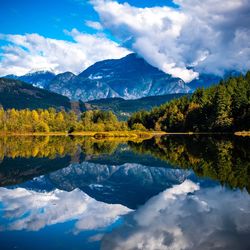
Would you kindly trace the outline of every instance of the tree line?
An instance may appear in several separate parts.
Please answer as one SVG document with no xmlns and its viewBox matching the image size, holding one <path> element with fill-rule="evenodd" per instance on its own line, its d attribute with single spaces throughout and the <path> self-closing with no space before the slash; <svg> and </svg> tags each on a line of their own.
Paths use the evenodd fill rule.
<svg viewBox="0 0 250 250">
<path fill-rule="evenodd" d="M 122 122 L 118 121 L 117 117 L 110 111 L 105 111 L 95 110 L 87 111 L 83 113 L 78 117 L 75 112 L 57 111 L 53 108 L 49 108 L 48 110 L 41 109 L 35 110 L 24 109 L 24 110 L 9 109 L 5 111 L 2 107 L 0 110 L 0 131 L 5 132 L 25 133 L 46 132 L 63 132 L 98 131 L 123 131 L 128 129 L 126 122 Z"/>
<path fill-rule="evenodd" d="M 189 97 L 185 96 L 171 101 L 158 107 L 153 108 L 151 111 L 140 111 L 133 114 L 128 120 L 128 124 L 129 128 L 138 127 L 151 130 L 159 130 L 173 132 L 183 132 L 187 131 L 200 132 L 214 132 L 219 131 L 224 132 L 248 130 L 250 129 L 250 71 L 245 76 L 241 75 L 237 77 L 232 77 L 226 80 L 221 81 L 218 85 L 206 89 L 202 88 L 198 89 Z"/>
</svg>

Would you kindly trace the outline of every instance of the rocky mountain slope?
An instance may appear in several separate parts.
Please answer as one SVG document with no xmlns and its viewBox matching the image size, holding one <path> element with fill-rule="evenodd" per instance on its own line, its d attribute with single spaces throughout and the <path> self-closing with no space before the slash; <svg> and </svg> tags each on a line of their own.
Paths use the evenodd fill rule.
<svg viewBox="0 0 250 250">
<path fill-rule="evenodd" d="M 135 54 L 130 54 L 125 57 L 120 59 L 115 59 L 100 61 L 91 66 L 78 75 L 75 75 L 69 71 L 55 76 L 53 73 L 44 71 L 29 74 L 19 77 L 12 75 L 6 76 L 9 78 L 22 80 L 32 84 L 66 96 L 73 100 L 78 100 L 87 101 L 97 99 L 119 97 L 126 99 L 135 99 L 148 96 L 155 96 L 176 93 L 187 93 L 192 90 L 179 78 L 174 78 L 147 63 L 146 61 Z"/>
<path fill-rule="evenodd" d="M 96 109 L 113 111 L 120 119 L 127 119 L 132 113 L 142 109 L 146 110 L 150 110 L 153 106 L 158 106 L 172 99 L 180 97 L 185 94 L 172 94 L 160 96 L 145 97 L 140 99 L 132 100 L 127 100 L 120 98 L 109 98 L 97 100 L 90 101 L 85 103 L 81 102 L 72 102 L 66 97 L 62 95 L 39 88 L 33 86 L 29 84 L 17 80 L 2 78 L 0 78 L 0 105 L 6 109 L 10 108 L 23 109 L 27 108 L 32 109 L 53 107 L 57 109 L 63 109 L 67 110 L 72 109 L 78 113 L 83 111 Z M 70 73 L 64 73 L 71 77 L 74 75 Z"/>
<path fill-rule="evenodd" d="M 38 87 L 43 88 L 62 95 L 66 96 L 74 101 L 80 100 L 84 102 L 99 99 L 113 98 L 134 99 L 151 96 L 155 96 L 182 93 L 190 93 L 201 86 L 205 88 L 217 83 L 223 78 L 212 74 L 200 74 L 199 78 L 194 80 L 189 83 L 185 83 L 182 79 L 173 77 L 154 67 L 147 63 L 144 59 L 133 53 L 126 56 L 120 59 L 111 59 L 98 62 L 89 67 L 78 75 L 76 75 L 70 72 L 66 72 L 56 75 L 52 72 L 46 71 L 47 70 L 30 73 L 23 76 L 8 75 L 6 78 L 17 79 L 31 84 Z M 224 77 L 228 77 L 235 74 L 240 74 L 237 72 L 227 72 Z"/>
<path fill-rule="evenodd" d="M 22 76 L 10 75 L 5 76 L 5 78 L 20 80 L 24 82 L 29 83 L 36 87 L 43 88 L 47 88 L 51 80 L 55 78 L 56 74 L 52 72 L 46 70 L 42 70 L 42 71 L 31 72 Z"/>
</svg>

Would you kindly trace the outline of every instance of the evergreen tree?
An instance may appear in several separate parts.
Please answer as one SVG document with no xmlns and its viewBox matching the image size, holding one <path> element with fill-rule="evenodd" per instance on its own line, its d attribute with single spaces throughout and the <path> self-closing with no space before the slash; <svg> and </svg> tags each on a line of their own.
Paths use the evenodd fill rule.
<svg viewBox="0 0 250 250">
<path fill-rule="evenodd" d="M 231 114 L 231 103 L 232 103 L 230 94 L 228 93 L 227 89 L 224 85 L 220 85 L 217 90 L 215 97 L 216 116 L 215 117 L 215 129 L 218 130 L 216 129 L 223 131 L 228 131 L 232 128 L 233 122 L 233 120 Z"/>
</svg>

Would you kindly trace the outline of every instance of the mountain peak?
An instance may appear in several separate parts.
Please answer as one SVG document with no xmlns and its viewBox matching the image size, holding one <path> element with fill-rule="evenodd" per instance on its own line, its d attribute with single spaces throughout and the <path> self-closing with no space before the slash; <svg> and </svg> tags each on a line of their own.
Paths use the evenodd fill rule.
<svg viewBox="0 0 250 250">
<path fill-rule="evenodd" d="M 51 83 L 49 87 L 50 91 L 54 91 L 67 96 L 72 99 L 86 101 L 97 99 L 120 97 L 126 99 L 135 99 L 148 96 L 160 95 L 176 93 L 186 93 L 190 91 L 189 87 L 179 78 L 173 78 L 169 75 L 150 65 L 142 58 L 134 53 L 132 53 L 120 59 L 109 59 L 98 62 L 89 67 L 77 76 L 68 78 L 68 80 L 56 77 Z"/>
<path fill-rule="evenodd" d="M 177 93 L 186 93 L 190 92 L 190 88 L 179 78 L 174 78 L 155 67 L 152 66 L 137 54 L 131 53 L 120 59 L 111 59 L 98 62 L 89 67 L 77 76 L 70 72 L 67 72 L 56 75 L 46 69 L 40 70 L 17 78 L 23 81 L 30 83 L 37 87 L 44 88 L 49 90 L 66 96 L 73 100 L 78 100 L 87 101 L 96 99 L 120 97 L 126 99 L 137 99 L 142 97 L 163 95 Z"/>
<path fill-rule="evenodd" d="M 49 74 L 47 73 L 51 74 L 56 75 L 53 69 L 49 68 L 35 68 L 31 69 L 27 74 L 25 74 L 26 76 L 36 74 Z"/>
</svg>

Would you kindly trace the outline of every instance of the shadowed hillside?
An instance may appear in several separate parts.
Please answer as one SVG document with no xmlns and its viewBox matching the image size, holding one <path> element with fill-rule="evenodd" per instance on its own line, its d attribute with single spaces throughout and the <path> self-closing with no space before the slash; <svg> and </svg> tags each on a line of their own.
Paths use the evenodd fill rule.
<svg viewBox="0 0 250 250">
<path fill-rule="evenodd" d="M 37 88 L 31 85 L 18 80 L 9 79 L 5 78 L 0 78 L 0 105 L 5 109 L 13 108 L 18 109 L 23 109 L 27 108 L 32 109 L 36 109 L 41 108 L 46 109 L 52 107 L 56 109 L 61 109 L 70 110 L 70 101 L 67 97 L 54 93 L 48 91 L 43 89 Z"/>
</svg>

